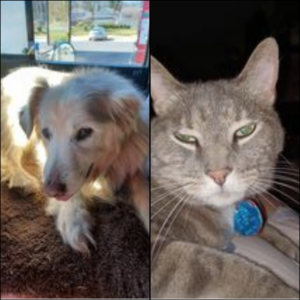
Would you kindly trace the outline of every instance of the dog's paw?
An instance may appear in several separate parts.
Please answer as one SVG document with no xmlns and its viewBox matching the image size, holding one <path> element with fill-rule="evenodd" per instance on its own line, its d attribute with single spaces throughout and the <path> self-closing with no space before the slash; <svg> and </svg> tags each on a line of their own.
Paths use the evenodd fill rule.
<svg viewBox="0 0 300 300">
<path fill-rule="evenodd" d="M 60 209 L 62 204 L 64 203 L 62 203 L 58 201 L 54 198 L 48 198 L 47 200 L 47 204 L 45 209 L 47 217 L 48 216 L 57 217 Z"/>
<path fill-rule="evenodd" d="M 28 193 L 32 193 L 37 191 L 40 189 L 40 185 L 37 179 L 23 171 L 24 172 L 20 171 L 15 173 L 7 172 L 1 174 L 1 181 L 5 181 L 8 183 L 8 187 L 11 188 L 21 188 Z"/>
<path fill-rule="evenodd" d="M 56 219 L 56 224 L 57 228 L 60 233 L 65 244 L 69 245 L 75 250 L 79 252 L 85 253 L 89 253 L 89 249 L 88 245 L 91 244 L 96 248 L 96 244 L 90 232 L 92 225 L 92 220 L 90 214 L 84 209 L 78 207 L 76 211 L 71 212 L 66 209 L 59 210 Z M 54 214 L 56 212 L 52 211 Z"/>
</svg>

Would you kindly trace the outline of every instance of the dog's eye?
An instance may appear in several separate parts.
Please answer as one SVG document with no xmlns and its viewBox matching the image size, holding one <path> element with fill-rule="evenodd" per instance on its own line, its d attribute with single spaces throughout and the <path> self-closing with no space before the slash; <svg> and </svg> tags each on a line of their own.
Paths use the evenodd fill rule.
<svg viewBox="0 0 300 300">
<path fill-rule="evenodd" d="M 80 141 L 84 140 L 89 137 L 90 137 L 93 132 L 94 131 L 90 128 L 81 128 L 77 133 L 75 137 L 76 141 Z"/>
<path fill-rule="evenodd" d="M 51 134 L 49 129 L 48 128 L 44 128 L 42 131 L 42 133 L 43 137 L 47 140 L 50 140 L 52 135 Z"/>
</svg>

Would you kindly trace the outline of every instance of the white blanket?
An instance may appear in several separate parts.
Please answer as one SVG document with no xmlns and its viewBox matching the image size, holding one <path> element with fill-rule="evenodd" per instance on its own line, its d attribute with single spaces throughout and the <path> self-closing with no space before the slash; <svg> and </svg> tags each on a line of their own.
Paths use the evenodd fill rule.
<svg viewBox="0 0 300 300">
<path fill-rule="evenodd" d="M 233 241 L 236 247 L 235 252 L 270 269 L 279 277 L 295 289 L 299 290 L 299 263 L 291 259 L 283 254 L 268 243 L 259 237 L 246 237 L 236 236 Z M 285 207 L 281 207 L 269 218 L 268 222 L 275 227 L 292 240 L 299 246 L 299 215 L 295 212 Z"/>
</svg>

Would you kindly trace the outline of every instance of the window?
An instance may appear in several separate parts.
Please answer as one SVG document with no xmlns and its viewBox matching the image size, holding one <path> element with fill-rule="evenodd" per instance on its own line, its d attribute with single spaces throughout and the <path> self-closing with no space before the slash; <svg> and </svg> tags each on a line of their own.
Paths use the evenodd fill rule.
<svg viewBox="0 0 300 300">
<path fill-rule="evenodd" d="M 149 1 L 32 1 L 34 24 L 34 37 L 38 59 L 43 60 L 50 60 L 73 61 L 77 63 L 88 63 L 113 66 L 143 65 L 147 55 L 149 28 Z M 59 51 L 55 48 L 59 46 L 61 48 Z"/>
<path fill-rule="evenodd" d="M 28 45 L 28 39 L 26 26 L 26 22 L 25 5 L 24 1 L 1 1 L 1 54 L 21 54 Z M 12 11 L 13 13 L 13 18 L 12 15 Z"/>
</svg>

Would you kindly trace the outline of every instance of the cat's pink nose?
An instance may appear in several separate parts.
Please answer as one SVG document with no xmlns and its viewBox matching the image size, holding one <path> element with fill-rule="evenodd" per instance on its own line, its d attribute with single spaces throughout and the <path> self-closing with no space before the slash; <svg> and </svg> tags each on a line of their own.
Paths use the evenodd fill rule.
<svg viewBox="0 0 300 300">
<path fill-rule="evenodd" d="M 232 171 L 232 169 L 228 167 L 220 170 L 216 170 L 210 171 L 206 174 L 213 179 L 218 185 L 223 186 L 226 180 L 226 178 Z"/>
</svg>

